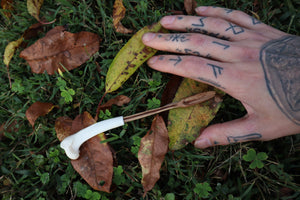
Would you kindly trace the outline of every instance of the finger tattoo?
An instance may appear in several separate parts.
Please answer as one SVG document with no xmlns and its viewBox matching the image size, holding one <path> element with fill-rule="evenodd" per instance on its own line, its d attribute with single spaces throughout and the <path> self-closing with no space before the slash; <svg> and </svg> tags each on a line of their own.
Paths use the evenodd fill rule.
<svg viewBox="0 0 300 200">
<path fill-rule="evenodd" d="M 231 46 L 226 44 L 225 44 L 215 41 L 211 42 L 213 43 L 224 47 L 222 48 L 225 50 Z"/>
<path fill-rule="evenodd" d="M 227 140 L 229 143 L 230 144 L 238 142 L 240 142 L 252 140 L 257 140 L 263 137 L 262 136 L 260 133 L 253 133 L 249 134 L 240 136 L 229 136 L 228 135 Z"/>
<path fill-rule="evenodd" d="M 224 68 L 213 64 L 207 63 L 207 65 L 211 67 L 213 70 L 213 71 L 215 78 L 218 78 L 219 75 L 221 75 Z"/>
<path fill-rule="evenodd" d="M 229 22 L 229 27 L 224 31 L 227 31 L 232 30 L 233 34 L 237 35 L 244 32 L 244 28 L 241 27 L 235 24 L 233 24 Z"/>
</svg>

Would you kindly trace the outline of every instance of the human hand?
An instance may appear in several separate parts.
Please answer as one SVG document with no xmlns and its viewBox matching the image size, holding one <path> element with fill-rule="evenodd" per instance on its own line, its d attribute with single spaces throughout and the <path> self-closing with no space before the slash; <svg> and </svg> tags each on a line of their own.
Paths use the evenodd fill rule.
<svg viewBox="0 0 300 200">
<path fill-rule="evenodd" d="M 167 16 L 161 19 L 161 24 L 167 29 L 188 33 L 163 34 L 159 33 L 148 33 L 143 36 L 144 44 L 156 49 L 182 54 L 183 55 L 162 55 L 153 57 L 148 60 L 148 65 L 157 70 L 174 74 L 206 83 L 221 89 L 233 97 L 241 101 L 247 111 L 247 115 L 239 119 L 207 127 L 195 141 L 195 148 L 205 148 L 216 145 L 224 145 L 237 142 L 243 142 L 251 140 L 269 140 L 289 135 L 300 133 L 300 37 L 289 35 L 271 27 L 240 11 L 213 7 L 199 7 L 195 10 L 199 16 Z"/>
</svg>

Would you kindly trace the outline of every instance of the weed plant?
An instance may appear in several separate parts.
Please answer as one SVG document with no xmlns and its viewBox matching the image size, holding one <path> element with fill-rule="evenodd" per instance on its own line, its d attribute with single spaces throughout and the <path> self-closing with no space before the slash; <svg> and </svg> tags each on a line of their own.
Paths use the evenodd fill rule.
<svg viewBox="0 0 300 200">
<path fill-rule="evenodd" d="M 48 0 L 43 3 L 40 16 L 47 21 L 57 19 L 55 23 L 45 26 L 41 37 L 54 26 L 63 25 L 71 32 L 89 31 L 97 34 L 103 39 L 99 50 L 89 61 L 77 69 L 64 73 L 63 77 L 58 74 L 51 76 L 45 74 L 33 74 L 25 61 L 17 56 L 23 48 L 19 48 L 12 60 L 9 69 L 12 80 L 12 88 L 10 88 L 5 66 L 1 63 L 0 72 L 0 124 L 13 125 L 13 132 L 6 132 L 0 141 L 0 194 L 3 200 L 14 199 L 116 199 L 142 199 L 141 170 L 137 158 L 140 139 L 145 135 L 151 124 L 152 117 L 129 123 L 122 128 L 115 129 L 107 133 L 111 145 L 115 151 L 117 160 L 113 182 L 113 191 L 109 194 L 92 190 L 73 169 L 68 159 L 59 145 L 54 128 L 56 118 L 66 115 L 73 118 L 84 111 L 95 114 L 97 105 L 104 92 L 105 75 L 114 57 L 131 36 L 114 32 L 112 20 L 113 1 L 97 0 Z M 152 191 L 148 192 L 145 199 L 230 199 L 234 200 L 243 199 L 300 199 L 300 135 L 295 135 L 268 142 L 251 142 L 227 146 L 220 146 L 203 150 L 199 150 L 190 145 L 181 150 L 168 153 L 162 166 L 160 179 Z M 107 95 L 104 101 L 121 94 L 132 97 L 131 103 L 121 108 L 113 107 L 111 111 L 99 113 L 101 119 L 122 115 L 128 115 L 151 108 L 157 107 L 169 75 L 154 71 L 145 64 L 116 92 Z M 259 1 L 241 0 L 237 1 L 223 0 L 198 0 L 198 5 L 210 5 L 242 10 L 249 14 L 256 13 L 263 22 L 289 33 L 299 35 L 300 27 L 300 3 L 296 0 L 265 0 Z M 123 0 L 127 16 L 121 21 L 125 27 L 136 30 L 158 21 L 162 17 L 176 10 L 183 11 L 183 0 Z M 1 57 L 7 44 L 11 41 L 17 40 L 27 28 L 37 21 L 28 14 L 25 1 L 15 0 L 11 19 L 6 19 L 1 9 L 0 37 Z M 221 109 L 212 123 L 217 123 L 235 119 L 245 114 L 243 106 L 233 98 L 226 96 Z M 25 114 L 27 108 L 36 101 L 49 102 L 59 106 L 45 116 L 38 119 L 33 130 L 26 119 Z M 269 157 L 259 163 L 260 168 L 250 167 L 251 162 L 242 158 L 254 150 L 258 153 L 263 152 Z M 33 44 L 36 39 L 28 40 L 28 45 Z"/>
</svg>

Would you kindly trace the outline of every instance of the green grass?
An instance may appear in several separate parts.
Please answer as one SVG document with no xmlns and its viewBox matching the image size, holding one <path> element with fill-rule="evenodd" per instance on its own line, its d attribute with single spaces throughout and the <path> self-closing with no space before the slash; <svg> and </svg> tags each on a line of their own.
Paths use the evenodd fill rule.
<svg viewBox="0 0 300 200">
<path fill-rule="evenodd" d="M 24 60 L 17 56 L 23 48 L 18 49 L 10 64 L 10 71 L 13 85 L 10 89 L 5 66 L 1 63 L 0 72 L 0 123 L 14 124 L 15 129 L 10 133 L 6 132 L 0 142 L 0 196 L 5 199 L 142 199 L 141 170 L 136 156 L 140 138 L 145 135 L 151 124 L 151 117 L 128 124 L 122 128 L 116 129 L 108 133 L 118 161 L 115 170 L 113 192 L 109 194 L 92 190 L 74 170 L 59 145 L 54 128 L 56 118 L 66 115 L 73 118 L 84 111 L 95 114 L 97 105 L 104 92 L 105 75 L 113 58 L 131 36 L 114 32 L 112 24 L 112 13 L 113 1 L 95 0 L 74 1 L 66 0 L 49 0 L 44 2 L 40 16 L 49 21 L 56 19 L 55 23 L 44 27 L 44 32 L 38 36 L 41 37 L 54 26 L 65 25 L 70 32 L 89 31 L 97 34 L 103 39 L 99 52 L 79 68 L 63 74 L 64 84 L 60 75 L 33 74 Z M 209 199 L 277 199 L 300 198 L 300 155 L 300 136 L 296 135 L 267 142 L 254 142 L 210 148 L 205 150 L 197 150 L 191 144 L 182 150 L 168 153 L 161 169 L 161 178 L 152 191 L 147 194 L 146 199 L 199 199 L 205 196 Z M 102 113 L 103 118 L 113 116 L 128 115 L 157 106 L 169 75 L 156 72 L 144 65 L 116 92 L 107 95 L 104 101 L 121 94 L 129 96 L 133 100 L 126 106 L 121 108 L 113 107 L 110 113 Z M 299 35 L 300 25 L 300 5 L 297 0 L 273 1 L 262 0 L 256 8 L 250 0 L 231 1 L 227 0 L 198 0 L 198 4 L 220 6 L 242 10 L 248 13 L 252 10 L 259 15 L 262 21 L 286 32 Z M 172 10 L 182 10 L 184 1 L 162 0 L 153 1 L 124 0 L 124 4 L 127 9 L 126 16 L 122 22 L 125 27 L 137 30 L 158 20 Z M 0 34 L 1 56 L 2 58 L 6 44 L 19 38 L 28 27 L 37 21 L 28 14 L 25 1 L 16 0 L 12 18 L 8 20 L 1 14 Z M 226 96 L 221 109 L 212 123 L 227 121 L 240 117 L 246 112 L 238 101 Z M 24 114 L 28 107 L 36 101 L 49 102 L 59 106 L 46 116 L 38 118 L 33 131 Z M 264 152 L 268 155 L 261 169 L 251 169 L 250 163 L 242 159 L 252 147 L 257 153 Z M 71 100 L 67 101 L 59 87 L 62 83 L 66 91 L 70 91 Z M 27 42 L 31 45 L 37 39 L 33 39 Z M 99 72 L 97 63 L 101 68 Z"/>
</svg>

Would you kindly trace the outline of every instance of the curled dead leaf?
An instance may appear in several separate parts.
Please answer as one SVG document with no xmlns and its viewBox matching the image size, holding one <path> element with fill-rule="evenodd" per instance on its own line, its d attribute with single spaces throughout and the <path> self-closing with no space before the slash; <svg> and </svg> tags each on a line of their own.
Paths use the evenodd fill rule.
<svg viewBox="0 0 300 200">
<path fill-rule="evenodd" d="M 13 0 L 1 0 L 1 6 L 3 10 L 7 10 L 2 13 L 8 18 L 12 17 L 11 16 L 11 12 L 9 12 L 13 10 Z"/>
<path fill-rule="evenodd" d="M 129 29 L 128 29 L 123 26 L 121 22 L 121 21 L 125 16 L 126 9 L 123 4 L 123 1 L 121 0 L 115 0 L 113 7 L 113 24 L 117 32 L 125 34 L 131 33 L 134 31 Z"/>
<path fill-rule="evenodd" d="M 197 7 L 197 3 L 196 0 L 184 0 L 184 7 L 187 13 L 188 14 L 190 15 L 195 14 L 195 8 Z"/>
<path fill-rule="evenodd" d="M 56 106 L 55 106 L 51 103 L 36 102 L 30 106 L 26 111 L 26 117 L 29 122 L 33 128 L 35 122 L 38 117 L 43 116 L 47 114 L 55 107 L 58 107 Z"/>
<path fill-rule="evenodd" d="M 141 165 L 143 178 L 142 179 L 142 183 L 144 190 L 144 195 L 150 190 L 151 190 L 157 181 L 161 177 L 159 172 L 165 156 L 168 150 L 168 132 L 165 124 L 162 118 L 157 115 L 154 119 L 152 123 L 151 128 L 146 135 L 142 138 L 140 148 L 138 154 L 138 159 Z"/>
<path fill-rule="evenodd" d="M 101 141 L 106 140 L 105 135 L 102 133 L 87 141 L 81 146 L 80 151 L 80 157 L 76 160 L 72 160 L 71 163 L 74 168 L 81 176 L 93 189 L 106 192 L 110 192 L 111 185 L 113 173 L 113 156 L 110 147 L 107 143 L 101 143 Z M 55 124 L 55 128 L 58 139 L 61 141 L 66 137 L 73 134 L 86 127 L 95 123 L 96 122 L 88 112 L 83 112 L 85 113 L 79 115 L 73 120 L 68 117 L 61 117 L 56 120 Z"/>
<path fill-rule="evenodd" d="M 44 0 L 27 0 L 27 9 L 29 14 L 39 21 L 40 21 L 39 15 L 40 13 L 40 9 L 42 5 Z"/>
<path fill-rule="evenodd" d="M 52 75 L 60 69 L 63 73 L 65 69 L 71 70 L 79 66 L 88 60 L 92 55 L 98 51 L 99 47 L 100 40 L 99 36 L 93 33 L 87 32 L 71 33 L 66 31 L 62 26 L 59 26 L 54 28 L 46 34 L 46 36 L 42 38 L 37 41 L 32 45 L 21 52 L 20 57 L 25 58 L 31 67 L 33 73 L 42 73 L 46 70 L 48 74 Z"/>
</svg>

